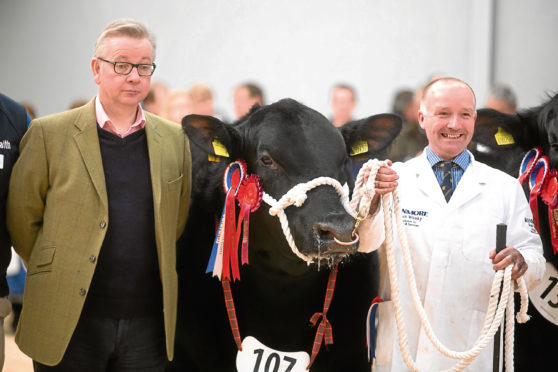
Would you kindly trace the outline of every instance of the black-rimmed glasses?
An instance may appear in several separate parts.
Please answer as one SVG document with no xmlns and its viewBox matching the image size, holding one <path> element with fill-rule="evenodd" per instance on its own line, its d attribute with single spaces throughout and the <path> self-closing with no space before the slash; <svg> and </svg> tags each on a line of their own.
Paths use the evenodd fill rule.
<svg viewBox="0 0 558 372">
<path fill-rule="evenodd" d="M 112 64 L 114 69 L 114 72 L 121 75 L 126 75 L 130 74 L 133 68 L 136 68 L 139 76 L 151 76 L 154 72 L 156 67 L 155 63 L 147 64 L 134 64 L 127 62 L 116 62 L 104 59 L 100 57 L 95 57 L 99 60 Z"/>
</svg>

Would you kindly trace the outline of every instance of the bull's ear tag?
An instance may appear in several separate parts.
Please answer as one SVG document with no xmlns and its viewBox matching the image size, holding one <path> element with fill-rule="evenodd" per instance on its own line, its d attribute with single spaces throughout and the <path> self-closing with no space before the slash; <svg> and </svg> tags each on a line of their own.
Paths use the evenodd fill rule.
<svg viewBox="0 0 558 372">
<path fill-rule="evenodd" d="M 498 131 L 496 132 L 494 136 L 496 141 L 499 146 L 515 144 L 515 142 L 513 136 L 509 133 L 505 131 L 502 127 L 498 127 Z"/>
<path fill-rule="evenodd" d="M 216 138 L 214 139 L 213 139 L 212 143 L 215 154 L 215 155 L 229 158 L 230 156 L 225 146 Z"/>
<path fill-rule="evenodd" d="M 350 156 L 355 156 L 364 153 L 368 152 L 368 142 L 363 140 L 362 140 L 354 143 L 351 149 Z"/>
</svg>

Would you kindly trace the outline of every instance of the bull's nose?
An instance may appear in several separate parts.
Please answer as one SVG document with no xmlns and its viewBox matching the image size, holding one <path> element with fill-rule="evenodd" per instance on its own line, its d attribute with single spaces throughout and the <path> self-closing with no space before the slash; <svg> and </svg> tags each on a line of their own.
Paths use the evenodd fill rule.
<svg viewBox="0 0 558 372">
<path fill-rule="evenodd" d="M 350 216 L 330 216 L 324 221 L 316 222 L 313 226 L 313 230 L 319 241 L 323 243 L 334 243 L 334 238 L 342 242 L 348 242 L 353 241 L 352 232 L 354 225 L 354 219 L 350 218 Z M 346 251 L 346 246 L 342 248 Z"/>
</svg>

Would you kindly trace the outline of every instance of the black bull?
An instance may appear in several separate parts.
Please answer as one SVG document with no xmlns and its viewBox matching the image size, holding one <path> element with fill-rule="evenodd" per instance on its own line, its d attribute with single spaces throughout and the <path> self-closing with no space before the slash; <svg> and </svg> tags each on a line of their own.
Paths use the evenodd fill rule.
<svg viewBox="0 0 558 372">
<path fill-rule="evenodd" d="M 521 111 L 515 115 L 507 115 L 494 110 L 486 109 L 479 110 L 471 149 L 477 160 L 502 170 L 517 178 L 521 161 L 528 150 L 537 146 L 542 148 L 542 152 L 549 157 L 549 161 L 551 169 L 558 169 L 558 93 L 542 105 Z M 530 321 L 516 326 L 515 357 L 515 366 L 517 371 L 541 371 L 554 370 L 556 365 L 555 353 L 558 348 L 558 326 L 546 320 L 530 302 L 529 307 L 529 314 L 533 316 Z M 540 228 L 540 234 L 543 245 L 544 255 L 547 261 L 558 268 L 558 256 L 554 255 L 550 239 L 550 228 L 548 218 L 548 209 L 539 196 L 538 205 Z M 547 287 L 543 292 L 537 295 L 552 308 L 558 308 L 558 278 L 549 277 L 541 284 Z M 530 191 L 525 187 L 527 195 Z"/>
<path fill-rule="evenodd" d="M 277 200 L 293 186 L 320 176 L 327 176 L 353 187 L 349 154 L 355 148 L 361 148 L 360 159 L 371 157 L 385 158 L 387 148 L 401 130 L 401 121 L 397 116 L 384 114 L 349 123 L 339 129 L 331 125 L 323 115 L 293 100 L 287 99 L 271 105 L 253 109 L 247 116 L 231 126 L 211 117 L 191 115 L 183 119 L 183 126 L 191 141 L 193 180 L 192 200 L 187 227 L 178 247 L 179 305 L 175 357 L 170 370 L 183 371 L 236 371 L 235 362 L 237 351 L 227 316 L 220 282 L 205 272 L 215 234 L 216 221 L 223 207 L 225 194 L 222 185 L 223 172 L 228 163 L 240 157 L 246 161 L 249 174 L 259 174 L 265 192 Z M 344 209 L 333 187 L 320 186 L 308 192 L 308 199 L 300 208 L 292 206 L 285 209 L 298 250 L 310 257 L 319 250 L 324 259 L 319 268 L 316 264 L 308 265 L 292 253 L 276 217 L 268 215 L 269 206 L 264 203 L 250 218 L 249 251 L 249 264 L 241 267 L 240 282 L 231 283 L 241 337 L 252 336 L 273 349 L 287 352 L 304 351 L 310 355 L 316 328 L 308 326 L 311 315 L 322 310 L 331 263 L 341 261 L 333 300 L 327 316 L 333 327 L 333 343 L 327 352 L 323 346 L 311 371 L 365 371 L 371 368 L 367 361 L 365 339 L 365 319 L 368 308 L 377 291 L 378 275 L 376 254 L 356 253 L 356 246 L 340 246 L 333 240 L 350 241 L 354 220 Z M 258 371 L 273 370 L 274 366 L 264 354 Z M 228 151 L 216 150 L 212 143 L 216 138 Z"/>
</svg>

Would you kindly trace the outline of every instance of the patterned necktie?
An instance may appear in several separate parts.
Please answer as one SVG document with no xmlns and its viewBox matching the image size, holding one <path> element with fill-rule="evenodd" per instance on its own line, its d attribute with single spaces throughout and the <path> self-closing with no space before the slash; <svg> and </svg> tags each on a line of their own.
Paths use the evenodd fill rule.
<svg viewBox="0 0 558 372">
<path fill-rule="evenodd" d="M 451 175 L 451 168 L 458 166 L 454 163 L 449 161 L 443 161 L 437 164 L 442 171 L 443 175 L 442 181 L 440 185 L 445 198 L 448 203 L 454 191 L 454 187 Z"/>
</svg>

